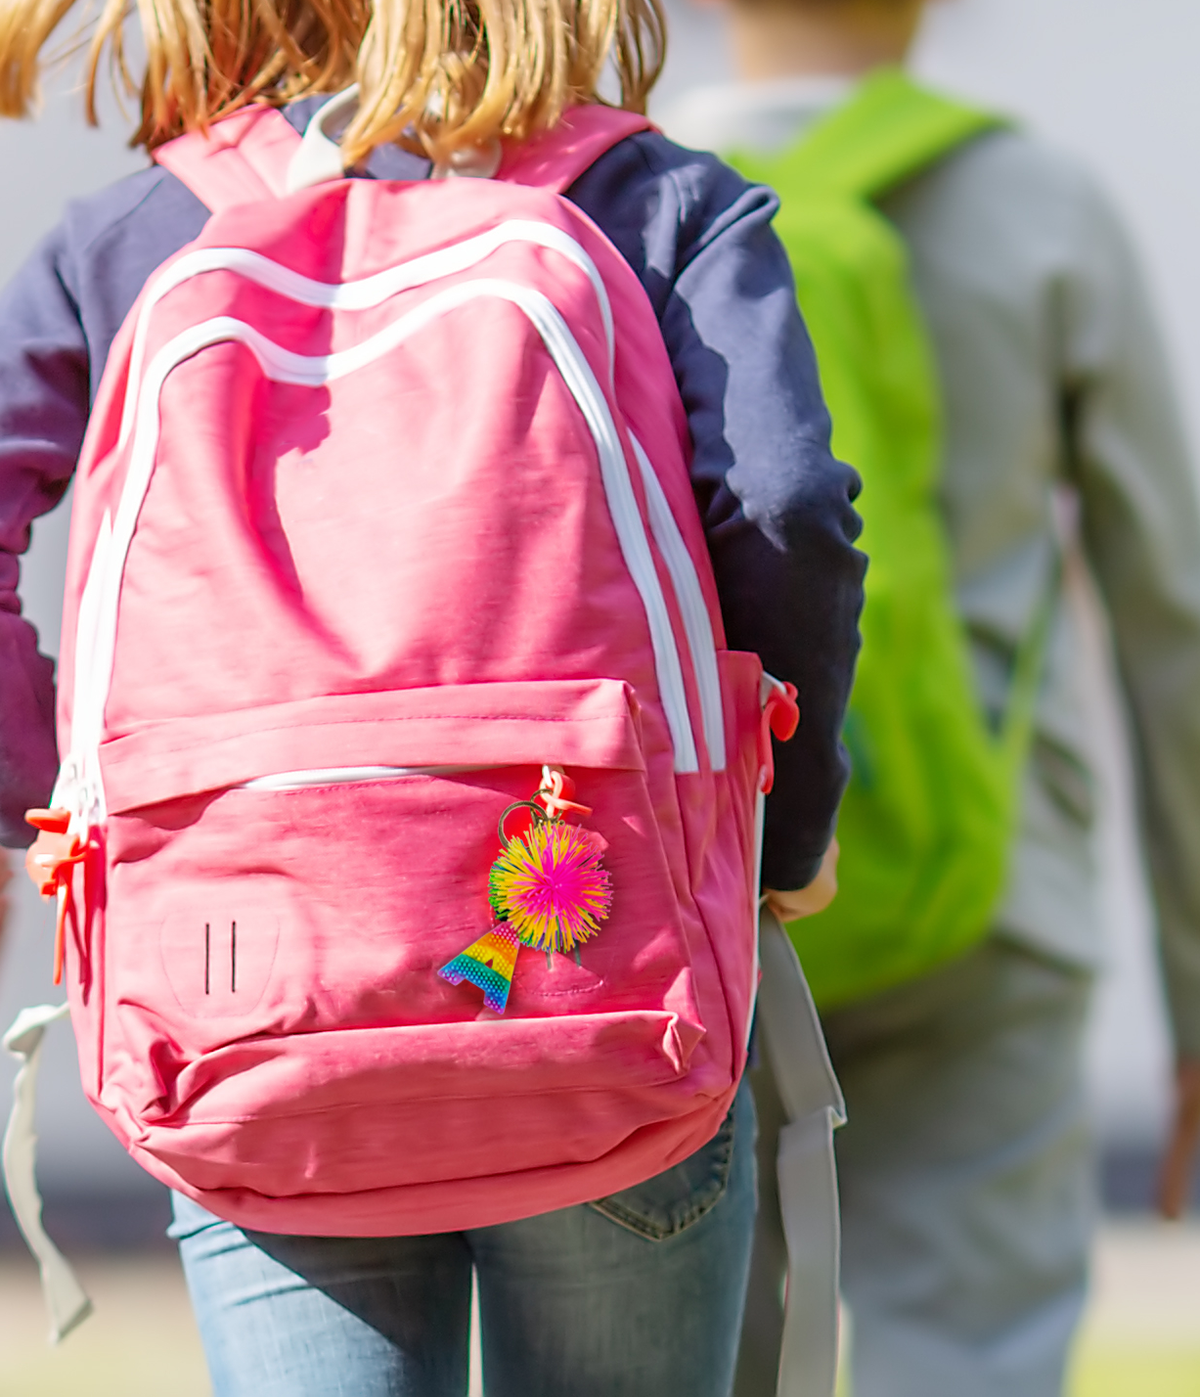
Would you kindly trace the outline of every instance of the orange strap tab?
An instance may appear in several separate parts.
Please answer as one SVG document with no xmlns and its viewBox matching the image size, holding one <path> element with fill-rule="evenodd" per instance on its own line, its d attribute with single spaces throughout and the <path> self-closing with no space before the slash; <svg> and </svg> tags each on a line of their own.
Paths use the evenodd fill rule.
<svg viewBox="0 0 1200 1397">
<path fill-rule="evenodd" d="M 26 871 L 41 895 L 46 898 L 57 897 L 58 905 L 54 954 L 54 985 L 61 984 L 65 949 L 65 928 L 68 915 L 73 915 L 72 879 L 74 866 L 86 858 L 86 842 L 76 834 L 69 834 L 70 812 L 59 809 L 49 810 L 35 809 L 26 812 L 25 821 L 40 831 L 39 835 L 27 852 L 25 861 Z"/>
<path fill-rule="evenodd" d="M 763 794 L 769 793 L 772 788 L 774 779 L 774 762 L 771 741 L 772 734 L 780 742 L 790 740 L 798 727 L 800 715 L 797 701 L 797 688 L 790 683 L 768 679 L 769 689 L 763 708 L 759 741 L 760 773 L 760 789 Z"/>
</svg>

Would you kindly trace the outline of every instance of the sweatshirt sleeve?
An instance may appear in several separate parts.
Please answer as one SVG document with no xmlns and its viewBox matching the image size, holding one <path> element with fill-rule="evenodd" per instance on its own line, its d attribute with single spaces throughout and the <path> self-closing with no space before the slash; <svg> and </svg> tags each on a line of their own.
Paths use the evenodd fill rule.
<svg viewBox="0 0 1200 1397">
<path fill-rule="evenodd" d="M 815 357 L 799 312 L 790 266 L 770 223 L 778 207 L 775 195 L 732 176 L 719 180 L 692 215 L 704 232 L 685 243 L 686 259 L 677 272 L 660 321 L 688 416 L 694 447 L 692 476 L 709 543 L 729 646 L 758 653 L 767 671 L 797 687 L 801 725 L 791 742 L 775 746 L 776 782 L 767 804 L 763 860 L 763 885 L 788 891 L 811 882 L 832 836 L 849 769 L 840 734 L 854 673 L 866 558 L 854 546 L 862 525 L 852 505 L 860 489 L 857 474 L 830 454 L 830 422 L 820 389 Z"/>
<path fill-rule="evenodd" d="M 1162 346 L 1131 249 L 1106 202 L 1088 186 L 1081 193 L 1076 238 L 1078 268 L 1064 290 L 1063 325 L 1068 415 L 1086 550 L 1106 604 L 1131 726 L 1142 833 L 1157 910 L 1168 998 L 1178 1048 L 1182 1054 L 1200 1058 L 1200 502 Z"/>
<path fill-rule="evenodd" d="M 769 672 L 797 686 L 801 725 L 790 743 L 776 745 L 776 781 L 767 805 L 763 862 L 763 885 L 789 891 L 809 884 L 831 839 L 849 768 L 839 735 L 854 673 L 866 559 L 854 546 L 862 525 L 852 505 L 860 487 L 856 473 L 830 455 L 830 421 L 822 398 L 813 350 L 799 313 L 790 265 L 771 225 L 779 200 L 768 188 L 752 185 L 714 156 L 685 150 L 653 131 L 620 142 L 571 187 L 567 195 L 594 219 L 632 265 L 656 310 L 686 411 L 693 447 L 692 481 L 712 556 L 728 644 L 758 653 Z"/>
<path fill-rule="evenodd" d="M 29 548 L 32 520 L 54 508 L 68 488 L 82 441 L 88 411 L 88 357 L 77 305 L 64 280 L 62 237 L 59 232 L 46 239 L 0 296 L 0 844 L 24 847 L 34 835 L 23 820 L 25 809 L 47 803 L 58 767 L 54 726 L 54 665 L 39 649 L 36 630 L 23 618 L 18 592 L 21 555 Z"/>
<path fill-rule="evenodd" d="M 763 862 L 763 885 L 789 891 L 810 883 L 829 844 L 849 769 L 840 734 L 855 667 L 866 558 L 854 546 L 862 525 L 852 505 L 860 487 L 856 473 L 830 455 L 830 423 L 820 389 L 815 357 L 798 309 L 790 264 L 771 226 L 779 199 L 766 187 L 752 185 L 714 156 L 685 150 L 654 131 L 621 141 L 572 186 L 567 195 L 596 221 L 637 273 L 659 320 L 685 408 L 693 445 L 692 481 L 711 552 L 728 644 L 760 655 L 767 670 L 798 688 L 801 724 L 791 743 L 775 745 L 776 781 L 767 805 Z"/>
</svg>

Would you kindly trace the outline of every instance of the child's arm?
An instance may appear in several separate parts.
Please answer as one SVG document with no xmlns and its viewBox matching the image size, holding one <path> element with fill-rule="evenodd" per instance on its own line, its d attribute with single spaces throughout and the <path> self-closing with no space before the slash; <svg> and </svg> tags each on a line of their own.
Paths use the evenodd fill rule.
<svg viewBox="0 0 1200 1397">
<path fill-rule="evenodd" d="M 10 857 L 5 849 L 0 848 L 0 951 L 2 951 L 6 932 L 10 909 L 10 897 L 8 889 L 12 878 L 12 869 Z"/>
<path fill-rule="evenodd" d="M 838 892 L 837 869 L 840 853 L 837 837 L 829 843 L 816 877 L 806 887 L 793 891 L 781 891 L 769 888 L 764 889 L 765 902 L 784 924 L 818 914 L 831 905 Z"/>
<path fill-rule="evenodd" d="M 801 727 L 790 743 L 776 746 L 776 780 L 768 805 L 763 868 L 764 886 L 785 891 L 806 886 L 816 877 L 830 841 L 849 766 L 839 736 L 856 660 L 865 557 L 853 547 L 862 525 L 852 505 L 859 479 L 829 454 L 829 419 L 821 395 L 814 355 L 798 311 L 790 266 L 770 224 L 779 203 L 771 191 L 749 185 L 712 156 L 686 152 L 653 133 L 622 142 L 575 185 L 568 195 L 595 219 L 635 268 L 656 309 L 681 392 L 694 444 L 692 475 L 712 554 L 729 646 L 759 653 L 768 671 L 798 687 Z"/>
<path fill-rule="evenodd" d="M 1181 1207 L 1200 1118 L 1200 498 L 1172 389 L 1170 372 L 1134 257 L 1105 200 L 1085 182 L 1079 195 L 1074 264 L 1064 287 L 1060 330 L 1073 461 L 1088 559 L 1104 596 L 1133 733 L 1143 836 L 1156 903 L 1168 1000 L 1180 1064 L 1173 1189 L 1164 1188 L 1163 1207 Z"/>
<path fill-rule="evenodd" d="M 856 474 L 830 456 L 828 421 L 812 349 L 798 311 L 790 266 L 768 223 L 777 201 L 763 190 L 747 190 L 734 216 L 698 251 L 679 275 L 663 326 L 693 426 L 693 476 L 708 535 L 729 646 L 758 653 L 769 672 L 796 685 L 802 720 L 793 741 L 775 746 L 776 781 L 766 809 L 762 885 L 780 891 L 807 887 L 819 874 L 849 770 L 840 735 L 857 655 L 865 557 L 852 546 L 862 527 L 852 503 L 860 488 Z"/>
<path fill-rule="evenodd" d="M 54 729 L 54 665 L 39 652 L 37 633 L 22 616 L 18 590 L 21 554 L 29 547 L 31 521 L 59 503 L 73 473 L 85 426 L 88 407 L 88 359 L 78 308 L 64 281 L 59 235 L 50 235 L 0 297 L 0 844 L 26 846 L 35 832 L 22 819 L 26 808 L 46 805 L 58 766 Z"/>
</svg>

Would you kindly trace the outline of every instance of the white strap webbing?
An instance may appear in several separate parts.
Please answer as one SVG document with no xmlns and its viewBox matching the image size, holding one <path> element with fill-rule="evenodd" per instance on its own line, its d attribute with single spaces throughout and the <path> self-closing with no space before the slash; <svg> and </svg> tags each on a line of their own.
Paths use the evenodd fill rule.
<svg viewBox="0 0 1200 1397">
<path fill-rule="evenodd" d="M 344 125 L 352 116 L 358 102 L 359 85 L 353 84 L 324 103 L 311 117 L 298 147 L 290 162 L 286 179 L 287 193 L 293 193 L 317 184 L 344 178 L 345 174 L 339 142 L 325 129 L 341 117 Z"/>
<path fill-rule="evenodd" d="M 91 1313 L 92 1305 L 72 1269 L 46 1233 L 42 1223 L 42 1202 L 36 1179 L 36 1147 L 35 1114 L 36 1081 L 43 1038 L 50 1024 L 68 1015 L 68 1004 L 54 1006 L 42 1005 L 23 1009 L 3 1038 L 3 1044 L 21 1063 L 14 1082 L 14 1099 L 3 1141 L 4 1181 L 16 1221 L 40 1269 L 42 1284 L 51 1322 L 50 1342 L 58 1343 Z"/>
<path fill-rule="evenodd" d="M 786 1303 L 776 1397 L 833 1397 L 837 1379 L 840 1230 L 833 1130 L 845 1122 L 845 1104 L 829 1058 L 813 1001 L 790 939 L 776 916 L 764 906 L 760 918 L 760 951 L 762 975 L 757 1002 L 762 1043 L 789 1123 L 780 1132 L 777 1166 L 779 1198 L 788 1253 Z"/>
</svg>

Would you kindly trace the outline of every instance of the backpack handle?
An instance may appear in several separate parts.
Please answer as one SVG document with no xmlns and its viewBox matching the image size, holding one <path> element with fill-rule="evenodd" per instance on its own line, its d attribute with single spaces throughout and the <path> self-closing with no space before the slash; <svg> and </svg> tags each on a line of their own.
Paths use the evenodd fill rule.
<svg viewBox="0 0 1200 1397">
<path fill-rule="evenodd" d="M 214 123 L 207 131 L 191 131 L 152 150 L 152 160 L 175 175 L 215 214 L 233 206 L 287 196 L 291 164 L 301 145 L 301 137 L 278 110 L 258 105 L 246 107 Z"/>
</svg>

